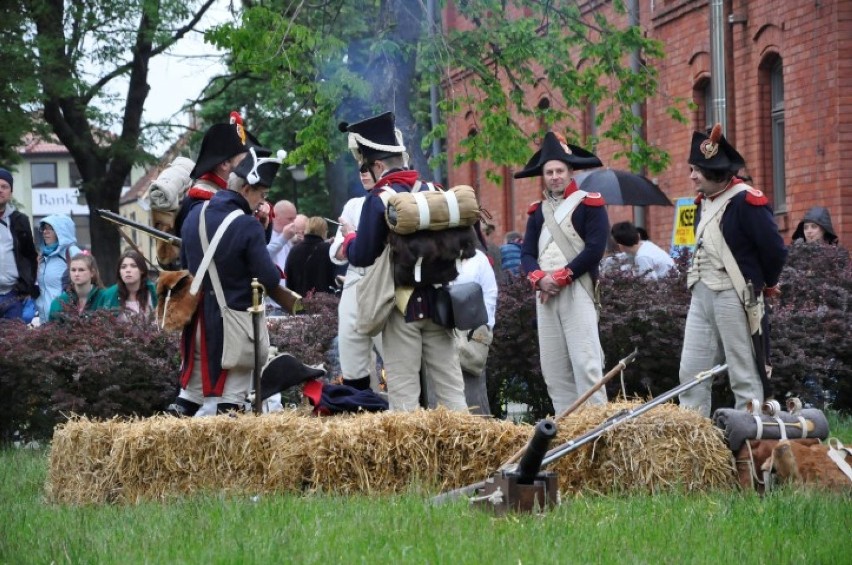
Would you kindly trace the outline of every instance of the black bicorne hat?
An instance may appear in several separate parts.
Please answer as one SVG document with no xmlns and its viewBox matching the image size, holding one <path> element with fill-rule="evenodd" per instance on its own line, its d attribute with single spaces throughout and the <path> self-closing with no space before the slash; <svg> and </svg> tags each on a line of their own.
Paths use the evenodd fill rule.
<svg viewBox="0 0 852 565">
<path fill-rule="evenodd" d="M 248 151 L 249 147 L 260 147 L 258 139 L 244 128 L 241 116 L 236 112 L 231 112 L 229 123 L 214 124 L 207 131 L 204 136 L 195 166 L 190 174 L 191 178 L 196 179 L 211 171 L 219 164 L 241 153 Z"/>
<path fill-rule="evenodd" d="M 727 140 L 722 133 L 721 125 L 717 123 L 707 134 L 697 131 L 693 133 L 690 155 L 688 163 L 711 171 L 726 171 L 735 173 L 745 166 L 745 160 Z"/>
<path fill-rule="evenodd" d="M 338 127 L 340 131 L 349 133 L 348 142 L 349 149 L 360 165 L 389 157 L 400 155 L 407 159 L 406 149 L 404 145 L 401 132 L 395 126 L 395 118 L 393 112 L 387 112 L 352 124 L 341 122 Z"/>
<path fill-rule="evenodd" d="M 271 157 L 272 153 L 269 149 L 261 147 L 249 147 L 248 151 L 249 153 L 237 166 L 232 172 L 242 178 L 250 185 L 259 185 L 271 187 L 273 182 L 282 162 L 287 157 L 287 152 L 282 149 L 278 151 L 276 157 Z"/>
<path fill-rule="evenodd" d="M 542 142 L 541 147 L 528 162 L 524 169 L 514 174 L 515 179 L 541 176 L 543 167 L 546 162 L 553 160 L 561 161 L 567 164 L 574 170 L 580 170 L 604 166 L 599 158 L 592 153 L 580 147 L 567 143 L 553 132 L 547 132 Z"/>
</svg>

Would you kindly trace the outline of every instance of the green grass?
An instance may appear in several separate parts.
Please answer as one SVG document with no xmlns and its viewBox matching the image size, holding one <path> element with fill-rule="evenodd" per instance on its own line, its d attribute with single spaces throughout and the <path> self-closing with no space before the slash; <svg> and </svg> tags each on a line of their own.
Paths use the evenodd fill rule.
<svg viewBox="0 0 852 565">
<path fill-rule="evenodd" d="M 5 450 L 0 452 L 0 563 L 193 563 L 216 564 L 251 563 L 660 563 L 840 563 L 847 559 L 852 510 L 849 496 L 777 491 L 762 499 L 753 494 L 725 493 L 620 497 L 596 496 L 564 500 L 560 507 L 543 516 L 523 515 L 498 518 L 460 502 L 432 508 L 426 496 L 413 493 L 396 497 L 266 496 L 255 501 L 248 497 L 198 496 L 167 504 L 147 503 L 134 506 L 61 507 L 46 504 L 42 498 L 48 458 L 46 450 Z"/>
</svg>

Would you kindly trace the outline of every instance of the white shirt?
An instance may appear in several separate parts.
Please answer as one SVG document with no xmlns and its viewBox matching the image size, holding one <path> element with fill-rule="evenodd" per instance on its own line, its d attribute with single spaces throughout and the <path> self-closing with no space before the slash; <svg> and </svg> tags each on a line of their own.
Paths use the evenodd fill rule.
<svg viewBox="0 0 852 565">
<path fill-rule="evenodd" d="M 654 279 L 665 276 L 675 265 L 674 261 L 671 256 L 658 246 L 650 241 L 640 241 L 640 246 L 636 254 L 635 258 L 637 273 L 641 275 L 644 274 L 649 278 Z"/>
<path fill-rule="evenodd" d="M 495 317 L 498 293 L 498 288 L 494 272 L 486 254 L 477 248 L 475 256 L 462 262 L 461 270 L 454 282 L 458 283 L 471 282 L 476 282 L 482 287 L 484 300 L 488 316 L 488 320 L 487 324 L 489 329 L 493 329 L 496 319 Z"/>
<path fill-rule="evenodd" d="M 270 241 L 267 245 L 267 250 L 274 263 L 284 272 L 286 264 L 286 260 L 289 253 L 293 246 L 292 240 L 288 240 L 284 237 L 283 232 L 277 232 L 273 230 Z"/>
<path fill-rule="evenodd" d="M 346 222 L 350 223 L 357 231 L 363 205 L 365 200 L 365 196 L 349 199 L 344 206 L 340 217 Z M 348 261 L 345 259 L 340 260 L 335 257 L 343 242 L 344 238 L 341 230 L 343 226 L 339 226 L 329 250 L 329 255 L 332 262 L 338 265 L 345 265 Z"/>
</svg>

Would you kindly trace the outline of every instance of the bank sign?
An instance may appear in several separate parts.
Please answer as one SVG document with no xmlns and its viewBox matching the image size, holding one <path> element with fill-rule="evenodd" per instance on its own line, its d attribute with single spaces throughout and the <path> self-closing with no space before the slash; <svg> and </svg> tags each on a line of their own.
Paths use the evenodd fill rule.
<svg viewBox="0 0 852 565">
<path fill-rule="evenodd" d="M 79 203 L 82 200 L 80 191 L 75 188 L 43 188 L 32 190 L 32 210 L 33 216 L 41 217 L 53 214 L 59 214 L 75 216 L 89 216 L 89 210 L 88 205 Z M 123 187 L 122 196 L 128 191 L 130 187 Z"/>
</svg>

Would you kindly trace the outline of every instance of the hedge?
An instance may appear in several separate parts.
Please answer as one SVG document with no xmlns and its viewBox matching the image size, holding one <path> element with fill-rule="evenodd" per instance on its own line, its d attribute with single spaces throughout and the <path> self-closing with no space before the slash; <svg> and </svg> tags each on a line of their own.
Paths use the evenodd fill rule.
<svg viewBox="0 0 852 565">
<path fill-rule="evenodd" d="M 158 332 L 149 325 L 120 322 L 110 313 L 97 312 L 30 330 L 18 321 L 0 321 L 0 393 L 7 403 L 0 415 L 0 440 L 10 441 L 16 432 L 31 437 L 50 437 L 53 426 L 72 412 L 102 418 L 120 415 L 148 416 L 164 409 L 175 397 L 179 364 L 177 335 Z M 852 412 L 852 339 L 849 328 L 852 269 L 846 249 L 822 245 L 804 244 L 792 246 L 781 280 L 782 296 L 771 304 L 773 380 L 777 396 L 798 395 L 808 404 Z M 638 347 L 638 357 L 625 373 L 624 388 L 628 397 L 657 395 L 676 386 L 685 320 L 690 297 L 685 281 L 686 255 L 677 259 L 678 268 L 668 277 L 655 282 L 621 271 L 607 272 L 601 279 L 602 308 L 599 327 L 607 369 Z M 526 279 L 508 277 L 501 285 L 493 343 L 487 364 L 489 401 L 495 416 L 504 418 L 508 401 L 528 404 L 531 420 L 553 412 L 540 371 L 534 297 Z M 333 370 L 337 321 L 337 296 L 319 293 L 305 298 L 305 315 L 270 322 L 271 344 L 311 364 L 324 363 Z M 724 380 L 714 387 L 714 405 L 731 405 L 730 391 Z M 612 399 L 621 393 L 621 383 L 615 378 L 607 389 Z"/>
</svg>

